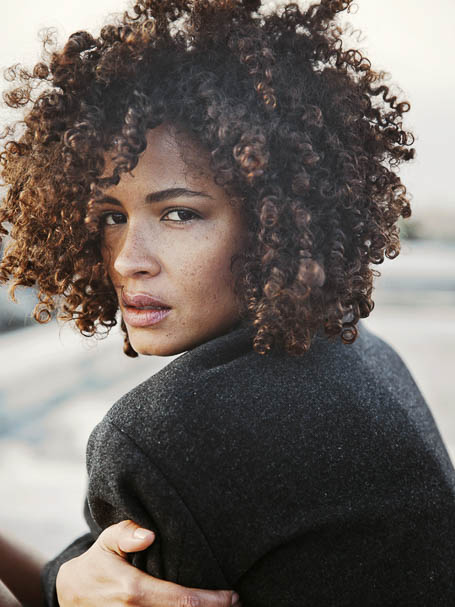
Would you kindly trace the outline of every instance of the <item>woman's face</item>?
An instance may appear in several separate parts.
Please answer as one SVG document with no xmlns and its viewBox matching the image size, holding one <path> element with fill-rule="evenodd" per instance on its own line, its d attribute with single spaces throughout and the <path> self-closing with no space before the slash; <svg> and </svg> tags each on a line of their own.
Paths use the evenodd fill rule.
<svg viewBox="0 0 455 607">
<path fill-rule="evenodd" d="M 229 330 L 240 318 L 234 291 L 230 259 L 246 245 L 246 229 L 240 206 L 230 201 L 223 189 L 214 183 L 208 160 L 208 153 L 194 142 L 174 133 L 173 129 L 163 125 L 148 132 L 146 148 L 133 172 L 123 175 L 118 185 L 108 188 L 103 199 L 97 205 L 103 227 L 103 258 L 115 289 L 131 345 L 139 354 L 173 355 L 189 349 Z"/>
</svg>

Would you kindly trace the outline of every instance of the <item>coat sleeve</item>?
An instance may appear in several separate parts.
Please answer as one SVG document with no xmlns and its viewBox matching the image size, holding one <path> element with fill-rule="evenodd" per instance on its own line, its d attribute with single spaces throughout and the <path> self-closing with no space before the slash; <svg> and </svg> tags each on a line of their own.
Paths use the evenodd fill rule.
<svg viewBox="0 0 455 607">
<path fill-rule="evenodd" d="M 87 451 L 87 463 L 89 478 L 88 494 L 84 514 L 91 531 L 76 540 L 54 559 L 44 566 L 42 577 L 47 607 L 58 607 L 55 584 L 58 571 L 62 564 L 80 555 L 90 547 L 103 529 L 122 520 L 131 519 L 141 526 L 154 531 L 156 535 L 154 543 L 146 550 L 132 554 L 129 560 L 133 565 L 155 577 L 186 585 L 190 580 L 192 587 L 227 589 L 229 585 L 203 533 L 178 493 L 158 467 L 133 439 L 115 425 L 105 419 L 95 428 L 89 440 Z"/>
<path fill-rule="evenodd" d="M 365 436 L 352 449 L 351 467 L 332 458 L 323 462 L 325 473 L 311 478 L 312 491 L 319 496 L 325 506 L 314 511 L 303 507 L 304 497 L 285 512 L 274 506 L 270 498 L 248 493 L 247 477 L 238 470 L 229 477 L 237 484 L 240 498 L 222 491 L 229 473 L 219 467 L 210 475 L 210 485 L 204 484 L 204 467 L 195 457 L 185 469 L 191 491 L 185 493 L 183 484 L 168 476 L 176 466 L 164 467 L 165 458 L 158 459 L 159 446 L 149 449 L 111 421 L 104 420 L 91 437 L 88 450 L 89 482 L 89 501 L 94 521 L 102 528 L 125 518 L 131 518 L 141 525 L 155 531 L 157 539 L 147 550 L 134 556 L 133 564 L 150 574 L 185 586 L 238 591 L 245 607 L 303 607 L 336 606 L 361 604 L 370 606 L 403 605 L 445 607 L 454 595 L 452 498 L 432 458 L 420 462 L 420 471 L 415 470 L 412 449 L 424 460 L 422 450 L 404 436 L 396 449 L 388 448 L 388 466 L 377 460 L 378 450 L 387 451 L 388 432 L 381 437 Z M 258 547 L 256 559 L 251 559 L 239 577 L 229 565 L 228 556 L 235 563 L 250 553 L 245 544 Z M 254 513 L 244 517 L 245 502 L 254 505 Z M 204 518 L 195 503 L 206 504 Z M 365 441 L 378 443 L 369 452 Z M 207 518 L 215 508 L 214 520 Z M 250 532 L 252 522 L 257 525 Z"/>
<path fill-rule="evenodd" d="M 154 531 L 157 538 L 148 549 L 132 555 L 131 562 L 140 569 L 158 578 L 186 585 L 189 580 L 192 586 L 216 589 L 230 588 L 206 536 L 185 501 L 166 474 L 138 439 L 134 439 L 114 423 L 105 418 L 94 430 L 89 440 L 87 451 L 87 462 L 89 477 L 88 502 L 94 523 L 101 529 L 125 519 L 131 519 L 141 526 Z"/>
</svg>

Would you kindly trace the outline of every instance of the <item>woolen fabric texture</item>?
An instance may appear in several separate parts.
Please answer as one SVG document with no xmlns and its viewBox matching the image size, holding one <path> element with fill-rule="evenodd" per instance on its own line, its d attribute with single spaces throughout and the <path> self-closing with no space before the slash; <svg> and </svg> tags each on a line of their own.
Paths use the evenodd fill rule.
<svg viewBox="0 0 455 607">
<path fill-rule="evenodd" d="M 245 607 L 358 607 L 374 606 L 447 607 L 455 604 L 455 473 L 428 407 L 405 365 L 394 350 L 360 324 L 358 338 L 352 346 L 317 335 L 307 355 L 296 357 L 277 352 L 261 356 L 252 350 L 251 327 L 245 324 L 188 352 L 120 399 L 90 435 L 87 452 L 89 482 L 85 516 L 91 530 L 44 567 L 43 576 L 47 605 L 56 606 L 55 580 L 60 564 L 87 550 L 103 528 L 126 518 L 155 531 L 157 538 L 148 550 L 133 555 L 132 563 L 150 574 L 187 586 L 214 589 L 236 589 Z"/>
</svg>

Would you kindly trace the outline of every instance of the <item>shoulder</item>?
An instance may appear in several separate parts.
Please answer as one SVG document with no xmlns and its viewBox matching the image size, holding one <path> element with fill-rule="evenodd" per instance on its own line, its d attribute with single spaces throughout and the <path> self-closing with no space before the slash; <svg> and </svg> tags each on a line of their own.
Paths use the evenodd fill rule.
<svg viewBox="0 0 455 607">
<path fill-rule="evenodd" d="M 249 372 L 251 358 L 256 357 L 251 348 L 250 331 L 244 327 L 209 341 L 179 356 L 158 372 L 137 386 L 117 401 L 106 416 L 107 420 L 124 425 L 137 424 L 139 419 L 151 419 L 170 418 L 189 414 L 192 404 L 209 395 L 215 382 L 220 396 L 230 391 L 235 384 L 235 378 L 243 371 Z"/>
<path fill-rule="evenodd" d="M 256 354 L 252 348 L 251 330 L 245 325 L 227 334 L 209 341 L 180 356 L 160 371 L 123 396 L 109 411 L 107 419 L 125 426 L 136 425 L 141 420 L 185 418 L 198 413 L 198 407 L 203 406 L 206 416 L 217 415 L 224 409 L 234 411 L 237 405 L 246 413 L 249 407 L 260 401 L 266 406 L 278 407 L 280 403 L 289 402 L 310 405 L 319 402 L 333 400 L 347 402 L 370 401 L 374 397 L 396 396 L 405 391 L 408 398 L 420 399 L 421 395 L 401 358 L 390 346 L 362 325 L 355 343 L 347 346 L 339 340 L 331 341 L 321 335 L 316 337 L 309 351 L 304 356 L 296 357 L 279 352 L 263 355 Z"/>
<path fill-rule="evenodd" d="M 431 423 L 423 398 L 401 359 L 391 347 L 361 326 L 358 339 L 351 345 L 344 345 L 339 341 L 331 342 L 324 337 L 317 337 L 306 355 L 295 357 L 279 353 L 262 356 L 255 353 L 251 346 L 251 332 L 246 325 L 232 332 L 212 340 L 177 358 L 165 368 L 121 398 L 108 413 L 107 419 L 121 428 L 131 436 L 143 439 L 153 433 L 154 440 L 168 441 L 189 433 L 194 436 L 216 435 L 221 440 L 231 432 L 252 431 L 267 433 L 273 419 L 282 428 L 288 419 L 301 426 L 318 425 L 322 419 L 328 428 L 331 419 L 344 417 L 344 429 L 350 420 L 365 427 L 365 420 L 371 419 L 389 423 L 398 433 L 411 408 L 420 414 L 419 423 Z"/>
<path fill-rule="evenodd" d="M 243 493 L 242 502 L 254 504 L 271 496 L 279 502 L 291 489 L 299 503 L 313 503 L 318 510 L 322 495 L 345 495 L 347 502 L 357 490 L 374 500 L 416 485 L 428 492 L 435 484 L 453 485 L 453 470 L 429 410 L 400 357 L 382 341 L 361 326 L 358 340 L 350 346 L 318 337 L 305 357 L 292 357 L 279 354 L 260 356 L 252 351 L 248 335 L 240 330 L 216 339 L 174 360 L 170 365 L 123 397 L 110 411 L 102 424 L 106 426 L 105 437 L 111 432 L 109 426 L 115 426 L 129 441 L 128 449 L 137 450 L 183 493 L 188 501 L 198 500 L 196 487 L 204 486 L 204 498 L 222 512 L 226 490 Z M 120 443 L 114 448 L 125 454 L 127 447 Z"/>
</svg>

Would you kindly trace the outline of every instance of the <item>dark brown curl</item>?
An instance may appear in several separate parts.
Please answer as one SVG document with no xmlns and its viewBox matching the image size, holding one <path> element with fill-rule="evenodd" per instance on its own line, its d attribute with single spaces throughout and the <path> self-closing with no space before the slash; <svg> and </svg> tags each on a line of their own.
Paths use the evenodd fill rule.
<svg viewBox="0 0 455 607">
<path fill-rule="evenodd" d="M 10 234 L 0 266 L 0 280 L 14 287 L 37 285 L 40 302 L 34 315 L 41 323 L 58 307 L 60 318 L 73 320 L 84 335 L 106 332 L 117 323 L 117 300 L 101 259 L 99 231 L 91 202 L 96 193 L 135 167 L 146 145 L 146 132 L 165 122 L 182 127 L 209 151 L 215 181 L 243 202 L 251 237 L 249 247 L 234 266 L 240 311 L 255 327 L 254 348 L 262 354 L 277 346 L 293 354 L 304 354 L 317 331 L 351 344 L 356 338 L 358 321 L 371 313 L 374 271 L 371 266 L 398 255 L 400 247 L 397 219 L 411 215 L 407 193 L 396 168 L 413 157 L 413 137 L 401 124 L 410 104 L 397 98 L 362 52 L 345 47 L 337 14 L 351 7 L 351 0 L 322 0 L 303 11 L 295 2 L 264 16 L 259 0 L 140 0 L 117 22 L 105 26 L 97 37 L 82 31 L 73 34 L 61 50 L 49 51 L 49 40 L 44 43 L 49 56 L 29 70 L 15 66 L 7 74 L 17 85 L 4 95 L 8 106 L 27 109 L 16 136 L 7 131 L 1 156 L 1 174 L 6 191 L 0 211 L 1 232 Z M 114 160 L 114 171 L 107 181 L 103 176 L 106 150 Z M 126 354 L 135 354 L 126 338 Z"/>
</svg>

